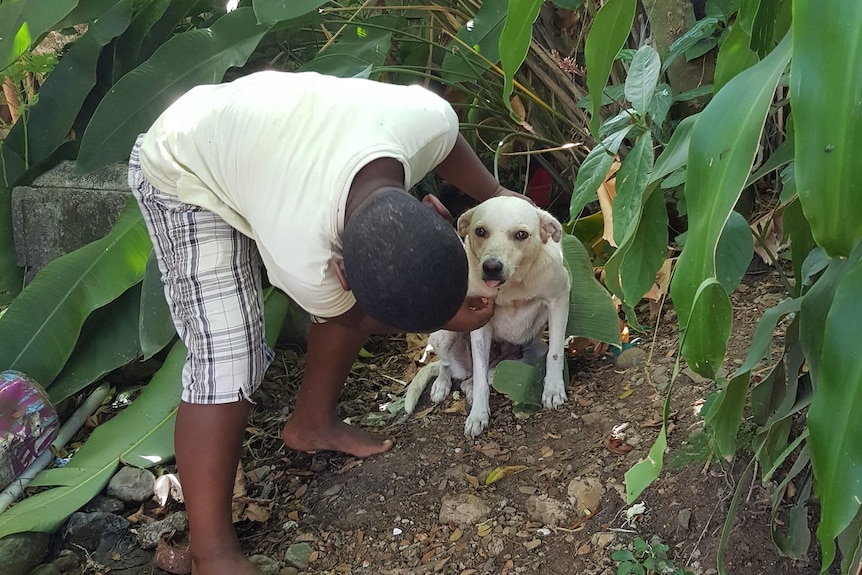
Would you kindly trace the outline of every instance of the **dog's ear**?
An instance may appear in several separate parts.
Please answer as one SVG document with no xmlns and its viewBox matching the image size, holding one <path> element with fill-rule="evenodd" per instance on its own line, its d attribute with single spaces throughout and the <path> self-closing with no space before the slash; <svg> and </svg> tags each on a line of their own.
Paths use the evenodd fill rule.
<svg viewBox="0 0 862 575">
<path fill-rule="evenodd" d="M 457 230 L 460 237 L 463 238 L 467 235 L 468 231 L 472 218 L 475 208 L 471 208 L 465 212 L 458 218 L 457 223 Z"/>
<path fill-rule="evenodd" d="M 543 243 L 547 243 L 549 238 L 554 238 L 552 239 L 557 242 L 561 241 L 562 229 L 561 223 L 552 215 L 544 210 L 538 209 L 541 226 L 541 238 Z"/>
</svg>

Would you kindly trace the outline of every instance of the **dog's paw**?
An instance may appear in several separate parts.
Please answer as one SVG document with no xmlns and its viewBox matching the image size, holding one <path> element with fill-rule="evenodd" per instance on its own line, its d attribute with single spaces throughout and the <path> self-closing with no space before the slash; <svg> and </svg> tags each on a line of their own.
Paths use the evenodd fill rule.
<svg viewBox="0 0 862 575">
<path fill-rule="evenodd" d="M 449 393 L 451 389 L 451 380 L 443 377 L 438 377 L 434 382 L 431 389 L 430 396 L 431 400 L 435 403 L 442 402 Z"/>
<path fill-rule="evenodd" d="M 463 379 L 460 385 L 462 393 L 464 393 L 467 403 L 472 404 L 473 394 L 473 382 L 472 378 Z"/>
<path fill-rule="evenodd" d="M 546 381 L 544 386 L 542 398 L 544 407 L 548 409 L 555 409 L 565 403 L 567 399 L 565 387 L 562 381 L 556 382 L 552 382 Z"/>
<path fill-rule="evenodd" d="M 479 436 L 483 430 L 487 428 L 489 423 L 489 415 L 487 412 L 474 414 L 471 409 L 471 412 L 466 421 L 464 431 L 465 436 L 469 439 L 473 439 Z"/>
</svg>

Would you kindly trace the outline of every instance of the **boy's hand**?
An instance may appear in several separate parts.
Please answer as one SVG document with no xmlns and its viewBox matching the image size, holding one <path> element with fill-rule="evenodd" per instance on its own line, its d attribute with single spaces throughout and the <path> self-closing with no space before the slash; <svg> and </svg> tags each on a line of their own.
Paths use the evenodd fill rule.
<svg viewBox="0 0 862 575">
<path fill-rule="evenodd" d="M 506 188 L 501 185 L 497 189 L 491 197 L 498 197 L 505 196 L 516 197 L 524 200 L 534 205 L 535 205 L 534 201 L 529 197 L 523 194 L 510 190 Z"/>
<path fill-rule="evenodd" d="M 493 315 L 494 309 L 494 300 L 490 298 L 476 297 L 468 296 L 454 317 L 447 322 L 442 328 L 450 331 L 466 333 L 482 327 L 490 320 Z"/>
</svg>

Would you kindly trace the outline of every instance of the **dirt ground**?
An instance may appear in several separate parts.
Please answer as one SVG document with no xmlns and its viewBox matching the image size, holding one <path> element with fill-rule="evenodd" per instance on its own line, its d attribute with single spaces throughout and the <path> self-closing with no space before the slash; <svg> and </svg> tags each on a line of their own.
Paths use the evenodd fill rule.
<svg viewBox="0 0 862 575">
<path fill-rule="evenodd" d="M 617 368 L 613 355 L 578 354 L 569 358 L 569 401 L 560 409 L 517 419 L 506 396 L 492 391 L 490 429 L 475 441 L 464 439 L 464 397 L 451 396 L 439 405 L 431 405 L 426 393 L 413 416 L 385 410 L 399 400 L 424 348 L 418 336 L 374 339 L 355 365 L 342 397 L 341 415 L 357 425 L 373 425 L 377 432 L 395 437 L 398 445 L 388 454 L 364 460 L 324 453 L 312 456 L 285 449 L 279 433 L 291 409 L 303 368 L 302 354 L 282 348 L 259 393 L 249 422 L 243 459 L 246 495 L 238 500 L 237 513 L 251 518 L 236 523 L 246 553 L 269 557 L 271 572 L 289 575 L 298 572 L 284 559 L 288 549 L 300 543 L 309 564 L 300 572 L 313 574 L 400 575 L 436 573 L 463 575 L 535 573 L 547 574 L 616 575 L 617 564 L 610 555 L 639 537 L 649 541 L 654 535 L 670 547 L 666 555 L 674 565 L 697 575 L 716 574 L 716 552 L 732 496 L 749 457 L 730 463 L 711 456 L 698 435 L 703 423 L 696 413 L 714 384 L 681 374 L 674 387 L 669 444 L 663 474 L 638 498 L 635 510 L 625 504 L 624 473 L 645 456 L 659 433 L 661 409 L 678 348 L 675 313 L 667 304 L 657 327 L 636 343 L 649 361 L 628 369 Z M 769 489 L 756 480 L 745 492 L 725 557 L 726 572 L 733 575 L 817 574 L 817 556 L 803 563 L 780 558 L 771 539 Z M 761 313 L 786 297 L 776 272 L 748 276 L 732 296 L 735 318 L 728 369 L 740 364 Z M 150 564 L 122 573 L 162 573 Z M 628 424 L 615 442 L 611 431 Z M 504 476 L 486 485 L 489 474 Z"/>
<path fill-rule="evenodd" d="M 402 394 L 403 385 L 394 380 L 409 377 L 422 344 L 413 338 L 375 340 L 368 346 L 371 356 L 358 361 L 344 394 L 343 415 L 351 420 L 382 423 L 378 432 L 396 436 L 398 445 L 388 454 L 363 461 L 341 456 L 312 456 L 286 451 L 280 441 L 279 430 L 287 415 L 302 367 L 301 356 L 284 349 L 269 374 L 251 419 L 244 461 L 250 497 L 261 496 L 272 512 L 266 523 L 240 522 L 241 539 L 249 554 L 263 554 L 282 561 L 287 546 L 305 541 L 313 548 L 308 573 L 397 574 L 442 573 L 464 575 L 491 573 L 616 574 L 617 567 L 610 554 L 637 536 L 647 540 L 656 535 L 670 547 L 668 555 L 674 565 L 698 574 L 715 573 L 717 547 L 733 491 L 747 461 L 731 463 L 711 458 L 695 438 L 702 425 L 696 413 L 713 384 L 681 375 L 674 388 L 671 430 L 665 472 L 637 501 L 645 506 L 642 513 L 626 515 L 624 473 L 645 455 L 657 437 L 664 392 L 677 350 L 676 319 L 672 309 L 666 309 L 656 334 L 650 333 L 637 345 L 649 353 L 649 363 L 626 370 L 617 369 L 611 355 L 571 357 L 569 399 L 563 408 L 517 419 L 506 397 L 492 392 L 490 429 L 474 442 L 463 437 L 464 403 L 451 397 L 436 407 L 425 396 L 413 416 L 388 419 L 378 409 Z M 769 532 L 769 491 L 756 480 L 746 491 L 725 558 L 727 572 L 736 575 L 818 573 L 814 562 L 796 562 L 778 557 Z M 733 364 L 740 364 L 761 313 L 785 297 L 776 273 L 748 276 L 732 297 L 736 318 L 729 353 Z M 601 496 L 598 507 L 585 517 L 570 500 L 571 490 L 586 485 Z M 607 443 L 611 431 L 626 423 L 624 443 L 632 447 L 627 454 L 617 454 L 628 447 Z M 486 476 L 501 465 L 523 470 L 486 485 Z M 462 525 L 440 512 L 454 502 L 466 506 Z"/>
</svg>

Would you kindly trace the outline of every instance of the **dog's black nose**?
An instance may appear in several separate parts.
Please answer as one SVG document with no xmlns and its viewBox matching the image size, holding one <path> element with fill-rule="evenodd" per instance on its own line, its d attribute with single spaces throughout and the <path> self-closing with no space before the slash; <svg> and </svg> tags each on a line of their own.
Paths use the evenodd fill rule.
<svg viewBox="0 0 862 575">
<path fill-rule="evenodd" d="M 503 270 L 503 264 L 500 260 L 492 258 L 484 261 L 482 265 L 483 270 L 485 274 L 486 278 L 498 278 Z"/>
</svg>

